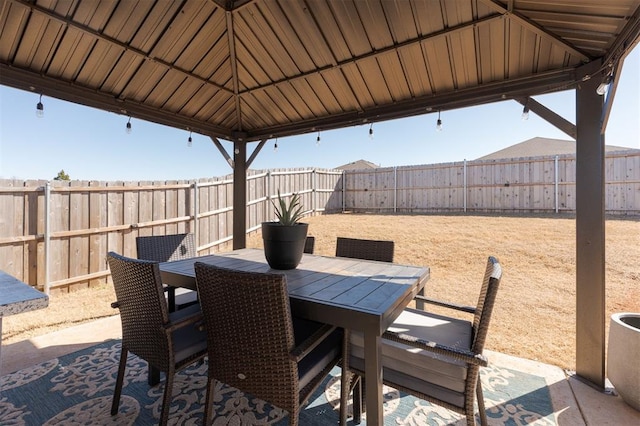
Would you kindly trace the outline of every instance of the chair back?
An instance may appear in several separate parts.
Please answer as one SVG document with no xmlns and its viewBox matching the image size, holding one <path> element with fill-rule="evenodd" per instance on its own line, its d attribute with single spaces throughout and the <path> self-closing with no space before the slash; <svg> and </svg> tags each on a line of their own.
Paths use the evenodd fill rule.
<svg viewBox="0 0 640 426">
<path fill-rule="evenodd" d="M 136 238 L 137 254 L 138 259 L 150 260 L 158 262 L 163 262 L 183 259 L 197 256 L 197 252 L 194 235 L 190 233 L 184 234 L 176 234 L 152 236 L 144 236 Z"/>
<path fill-rule="evenodd" d="M 168 354 L 171 346 L 163 326 L 169 322 L 169 316 L 160 275 L 159 267 L 156 262 L 128 258 L 109 251 L 107 258 L 115 290 L 122 326 L 122 343 L 130 351 L 161 369 L 167 372 L 169 361 Z"/>
<path fill-rule="evenodd" d="M 315 241 L 315 237 L 311 236 L 307 236 L 305 242 L 305 244 L 303 252 L 309 254 L 313 254 L 314 252 Z"/>
<path fill-rule="evenodd" d="M 472 351 L 476 353 L 482 353 L 485 343 L 495 301 L 502 275 L 502 270 L 499 261 L 491 255 L 488 259 L 481 289 L 473 321 L 473 329 L 474 333 L 472 345 Z"/>
<path fill-rule="evenodd" d="M 389 262 L 393 262 L 394 252 L 394 241 L 372 240 L 338 237 L 336 243 L 336 256 L 369 260 Z"/>
<path fill-rule="evenodd" d="M 229 270 L 196 261 L 195 266 L 196 280 L 208 342 L 209 372 L 212 377 L 231 386 L 236 387 L 286 410 L 297 408 L 299 395 L 297 363 L 289 356 L 295 341 L 285 275 Z"/>
</svg>

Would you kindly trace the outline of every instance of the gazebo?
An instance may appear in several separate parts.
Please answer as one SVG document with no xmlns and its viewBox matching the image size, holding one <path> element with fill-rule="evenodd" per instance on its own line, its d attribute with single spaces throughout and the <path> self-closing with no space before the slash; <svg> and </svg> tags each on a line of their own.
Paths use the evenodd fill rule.
<svg viewBox="0 0 640 426">
<path fill-rule="evenodd" d="M 577 140 L 577 339 L 576 362 L 578 375 L 602 388 L 605 381 L 605 287 L 604 132 L 625 57 L 640 40 L 640 0 L 564 0 L 451 0 L 377 0 L 309 1 L 269 0 L 87 1 L 0 0 L 0 84 L 210 136 L 234 170 L 234 206 L 246 205 L 246 178 L 249 165 L 270 138 L 358 125 L 506 100 L 515 100 Z M 531 97 L 562 90 L 576 90 L 576 123 L 570 123 Z M 233 211 L 233 248 L 245 247 L 246 209 L 238 208 Z M 220 140 L 231 141 L 234 152 L 228 153 Z"/>
</svg>

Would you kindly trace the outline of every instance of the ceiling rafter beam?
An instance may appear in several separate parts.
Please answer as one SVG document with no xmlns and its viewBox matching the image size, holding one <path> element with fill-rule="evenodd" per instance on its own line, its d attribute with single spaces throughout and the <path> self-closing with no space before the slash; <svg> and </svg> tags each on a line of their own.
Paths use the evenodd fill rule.
<svg viewBox="0 0 640 426">
<path fill-rule="evenodd" d="M 180 68 L 160 59 L 151 57 L 147 53 L 107 36 L 100 32 L 54 13 L 53 12 L 26 0 L 9 0 L 27 8 L 34 12 L 44 15 L 48 18 L 86 34 L 111 45 L 116 46 L 124 51 L 131 53 L 139 57 L 145 61 L 153 62 L 162 66 L 169 70 L 178 72 L 189 78 L 195 79 L 207 86 L 211 86 L 218 90 L 226 92 L 230 94 L 232 93 L 228 88 L 214 83 L 207 79 Z"/>
<path fill-rule="evenodd" d="M 524 98 L 517 98 L 516 101 L 548 122 L 574 139 L 577 139 L 577 132 L 575 124 L 572 123 L 552 110 L 541 104 L 534 99 L 529 97 Z"/>
<path fill-rule="evenodd" d="M 439 110 L 443 111 L 467 107 L 570 89 L 577 83 L 574 69 L 567 69 L 543 73 L 520 79 L 486 84 L 479 87 L 432 95 L 401 102 L 391 105 L 373 108 L 365 112 L 355 111 L 323 118 L 310 120 L 262 129 L 245 135 L 246 141 L 253 141 L 264 138 L 288 136 L 322 130 L 328 130 L 374 122 L 383 121 L 425 114 Z"/>
<path fill-rule="evenodd" d="M 366 54 L 354 57 L 325 66 L 317 68 L 311 71 L 301 73 L 291 77 L 286 77 L 268 84 L 245 90 L 239 93 L 241 95 L 249 94 L 257 91 L 261 91 L 283 83 L 287 83 L 306 78 L 312 75 L 320 74 L 325 71 L 343 67 L 366 59 L 375 58 L 393 51 L 412 46 L 441 37 L 445 37 L 459 32 L 498 20 L 504 17 L 499 14 L 494 14 L 474 21 L 465 23 L 436 32 L 425 35 L 386 47 Z"/>
<path fill-rule="evenodd" d="M 619 61 L 625 57 L 628 53 L 632 51 L 634 46 L 640 43 L 640 7 L 638 7 L 635 12 L 630 18 L 620 34 L 616 39 L 614 43 L 609 50 L 603 61 L 604 64 L 612 64 Z"/>
<path fill-rule="evenodd" d="M 253 0 L 209 0 L 213 3 L 227 11 L 236 11 L 255 1 Z"/>
<path fill-rule="evenodd" d="M 549 33 L 539 26 L 520 14 L 512 10 L 512 5 L 506 8 L 495 0 L 478 0 L 480 1 L 497 12 L 516 22 L 526 28 L 533 32 L 537 35 L 548 40 L 564 49 L 584 62 L 592 60 L 589 56 L 555 35 Z"/>
<path fill-rule="evenodd" d="M 237 60 L 235 48 L 235 38 L 232 12 L 226 11 L 226 20 L 227 32 L 230 56 L 230 60 L 232 73 L 233 91 L 235 104 L 236 120 L 238 124 L 238 131 L 242 131 L 242 119 L 240 99 L 238 95 L 239 89 L 239 80 L 237 66 Z"/>
<path fill-rule="evenodd" d="M 259 143 L 253 151 L 252 153 L 247 161 L 247 168 L 249 168 L 257 156 L 264 146 L 266 144 L 267 140 L 266 138 L 262 139 L 261 139 Z"/>
<path fill-rule="evenodd" d="M 188 129 L 194 132 L 209 136 L 213 135 L 225 138 L 231 137 L 228 130 L 220 126 L 214 125 L 195 119 L 185 117 L 173 112 L 162 110 L 133 101 L 120 99 L 108 94 L 38 74 L 31 71 L 0 63 L 0 84 L 31 92 L 72 102 L 83 105 L 100 109 L 118 114 L 126 115 L 176 128 Z"/>
<path fill-rule="evenodd" d="M 213 136 L 211 136 L 212 143 L 213 143 L 225 159 L 232 169 L 234 168 L 234 161 L 228 153 L 217 137 Z"/>
</svg>

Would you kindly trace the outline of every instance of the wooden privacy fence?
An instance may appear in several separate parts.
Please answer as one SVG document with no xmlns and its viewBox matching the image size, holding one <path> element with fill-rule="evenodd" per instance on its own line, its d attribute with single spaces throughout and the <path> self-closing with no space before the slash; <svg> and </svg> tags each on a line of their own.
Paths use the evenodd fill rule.
<svg viewBox="0 0 640 426">
<path fill-rule="evenodd" d="M 113 251 L 132 257 L 136 257 L 135 238 L 139 236 L 192 232 L 196 235 L 199 254 L 211 254 L 232 241 L 233 180 L 228 176 L 217 179 L 204 179 L 196 181 L 146 182 L 24 181 L 0 180 L 0 269 L 32 285 L 48 291 L 52 288 L 83 286 L 104 282 L 109 274 L 106 263 L 106 252 Z M 429 165 L 343 171 L 314 169 L 280 169 L 263 172 L 251 171 L 247 183 L 247 233 L 258 230 L 262 221 L 275 219 L 271 200 L 279 191 L 286 197 L 299 192 L 307 214 L 344 211 L 406 213 L 449 212 L 545 213 L 552 212 L 575 212 L 575 155 L 501 160 L 481 160 Z M 632 150 L 606 154 L 606 213 L 640 215 L 640 152 Z"/>
<path fill-rule="evenodd" d="M 344 209 L 356 212 L 424 213 L 433 212 L 514 212 L 527 213 L 576 212 L 576 155 L 561 155 L 500 160 L 481 160 L 439 164 L 345 171 L 344 182 L 345 188 Z M 606 213 L 640 215 L 640 152 L 636 150 L 607 153 L 605 162 L 606 172 Z"/>
<path fill-rule="evenodd" d="M 106 262 L 106 252 L 113 251 L 136 258 L 135 238 L 139 236 L 194 232 L 200 255 L 213 253 L 232 241 L 233 181 L 228 176 L 217 179 L 203 179 L 195 182 L 181 181 L 151 182 L 41 181 L 0 180 L 0 269 L 31 285 L 44 289 L 84 287 L 104 282 L 109 274 Z M 250 171 L 247 186 L 247 232 L 256 231 L 262 221 L 275 219 L 271 201 L 279 189 L 282 195 L 288 197 L 295 192 L 300 193 L 307 214 L 326 211 L 340 211 L 342 207 L 342 191 L 335 191 L 336 186 L 341 187 L 342 172 L 318 169 L 285 169 L 263 172 Z"/>
</svg>

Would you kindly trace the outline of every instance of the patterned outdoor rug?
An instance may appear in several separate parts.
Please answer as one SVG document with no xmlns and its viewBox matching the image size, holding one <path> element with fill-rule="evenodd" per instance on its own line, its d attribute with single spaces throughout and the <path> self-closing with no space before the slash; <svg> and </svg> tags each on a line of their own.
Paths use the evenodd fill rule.
<svg viewBox="0 0 640 426">
<path fill-rule="evenodd" d="M 158 422 L 163 385 L 150 388 L 147 384 L 147 364 L 134 355 L 129 355 L 122 398 L 118 415 L 112 417 L 109 412 L 114 388 L 121 344 L 119 340 L 114 340 L 1 377 L 0 387 L 0 425 L 150 425 Z M 556 420 L 544 378 L 494 366 L 481 370 L 488 416 L 491 424 L 525 424 L 556 425 Z M 285 412 L 236 389 L 218 383 L 215 425 L 286 425 L 288 420 Z M 389 388 L 385 388 L 385 425 L 432 425 L 465 424 L 462 416 Z M 196 425 L 202 423 L 207 371 L 205 362 L 182 371 L 176 376 L 169 425 Z M 339 384 L 340 369 L 336 368 L 333 374 L 316 393 L 300 416 L 300 426 L 338 424 Z"/>
</svg>

